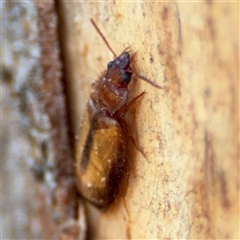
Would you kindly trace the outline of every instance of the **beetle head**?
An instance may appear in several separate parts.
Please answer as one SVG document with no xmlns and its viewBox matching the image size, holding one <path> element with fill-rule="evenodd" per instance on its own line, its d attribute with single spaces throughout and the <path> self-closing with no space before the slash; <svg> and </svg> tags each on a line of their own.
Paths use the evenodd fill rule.
<svg viewBox="0 0 240 240">
<path fill-rule="evenodd" d="M 112 79 L 112 80 L 120 85 L 126 85 L 130 83 L 132 74 L 131 71 L 130 65 L 131 59 L 129 52 L 124 51 L 124 52 L 117 57 L 117 58 L 112 61 L 109 62 L 107 66 L 107 72 L 106 77 Z M 117 79 L 113 79 L 112 76 L 116 78 Z"/>
</svg>

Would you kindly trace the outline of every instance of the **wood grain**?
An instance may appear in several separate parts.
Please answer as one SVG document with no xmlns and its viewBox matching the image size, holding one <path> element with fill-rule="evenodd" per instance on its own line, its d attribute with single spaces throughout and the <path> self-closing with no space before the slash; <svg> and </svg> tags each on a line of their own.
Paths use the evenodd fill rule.
<svg viewBox="0 0 240 240">
<path fill-rule="evenodd" d="M 238 74 L 239 63 L 238 58 L 239 47 L 238 26 L 238 3 L 218 3 L 212 2 L 190 3 L 174 2 L 170 3 L 150 2 L 81 2 L 77 3 L 62 1 L 59 6 L 65 69 L 68 101 L 73 135 L 77 135 L 79 126 L 91 89 L 91 85 L 113 57 L 89 21 L 92 16 L 116 53 L 121 53 L 125 47 L 130 46 L 137 54 L 133 66 L 134 71 L 155 81 L 167 89 L 159 90 L 136 78 L 130 85 L 130 99 L 143 91 L 147 92 L 143 98 L 126 117 L 132 133 L 138 143 L 147 155 L 148 161 L 130 143 L 129 164 L 130 175 L 125 195 L 120 195 L 107 211 L 102 212 L 89 205 L 89 227 L 90 239 L 146 239 L 195 238 L 199 239 L 214 238 L 239 238 L 239 205 L 238 201 L 239 191 L 239 170 L 238 129 L 239 103 Z"/>
</svg>

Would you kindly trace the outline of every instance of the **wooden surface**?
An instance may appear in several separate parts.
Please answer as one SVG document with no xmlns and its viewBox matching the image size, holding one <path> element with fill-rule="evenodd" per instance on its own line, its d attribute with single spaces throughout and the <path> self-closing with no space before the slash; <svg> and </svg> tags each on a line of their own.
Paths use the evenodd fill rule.
<svg viewBox="0 0 240 240">
<path fill-rule="evenodd" d="M 65 98 L 63 87 L 57 28 L 57 20 L 54 2 L 50 0 L 38 2 L 21 2 L 5 1 L 2 5 L 3 44 L 1 46 L 1 71 L 2 75 L 1 90 L 1 136 L 1 216 L 1 239 L 54 239 L 85 239 L 86 234 L 86 223 L 83 206 L 79 202 L 73 176 L 73 156 L 68 133 Z"/>
<path fill-rule="evenodd" d="M 227 3 L 205 2 L 193 3 L 173 2 L 169 3 L 151 2 L 82 2 L 56 1 L 56 12 L 52 0 L 26 4 L 10 2 L 3 3 L 3 34 L 4 44 L 1 49 L 3 82 L 1 82 L 3 112 L 1 119 L 3 129 L 1 137 L 3 141 L 2 155 L 3 183 L 3 238 L 50 238 L 63 230 L 73 236 L 71 231 L 67 228 L 56 227 L 53 222 L 56 211 L 62 213 L 64 223 L 72 223 L 75 208 L 68 204 L 79 200 L 63 201 L 73 186 L 71 171 L 71 146 L 68 140 L 68 128 L 71 133 L 71 142 L 74 143 L 82 116 L 91 91 L 91 85 L 113 57 L 89 21 L 91 17 L 95 20 L 114 50 L 119 54 L 128 46 L 138 53 L 132 67 L 137 72 L 155 81 L 167 89 L 159 90 L 138 79 L 133 80 L 130 86 L 130 99 L 142 92 L 146 92 L 145 97 L 131 109 L 125 119 L 136 141 L 143 149 L 147 156 L 147 161 L 129 142 L 129 175 L 128 184 L 121 186 L 120 193 L 113 205 L 105 213 L 88 204 L 87 222 L 83 216 L 81 221 L 82 233 L 77 234 L 84 239 L 85 227 L 88 222 L 88 239 L 185 239 L 239 239 L 239 3 Z M 43 166 L 43 183 L 36 183 L 30 174 L 30 168 L 39 164 Z M 61 74 L 59 56 L 63 57 L 64 91 L 53 84 L 60 84 Z M 67 112 L 71 118 L 58 121 L 58 116 L 65 116 L 64 94 L 66 94 Z M 28 130 L 34 142 L 25 135 Z M 59 27 L 56 29 L 56 21 L 59 16 Z M 50 181 L 57 175 L 58 182 Z M 61 44 L 57 44 L 58 32 Z M 56 202 L 50 202 L 54 194 Z M 46 37 L 47 33 L 51 33 L 51 38 Z M 53 66 L 58 67 L 52 72 Z M 49 144 L 42 144 L 43 140 Z M 51 188 L 53 182 L 55 187 Z"/>
<path fill-rule="evenodd" d="M 191 3 L 174 2 L 170 3 L 148 2 L 117 2 L 113 3 L 93 2 L 71 3 L 62 0 L 59 6 L 64 54 L 64 63 L 70 108 L 72 132 L 77 135 L 81 118 L 91 90 L 91 85 L 113 57 L 91 24 L 89 18 L 94 19 L 114 50 L 119 54 L 125 47 L 129 46 L 138 53 L 132 66 L 135 71 L 155 81 L 168 89 L 159 90 L 137 79 L 133 80 L 130 87 L 130 99 L 145 90 L 145 97 L 128 113 L 127 120 L 133 135 L 146 154 L 148 161 L 129 143 L 131 150 L 129 157 L 130 175 L 126 195 L 118 197 L 112 206 L 104 213 L 89 205 L 89 227 L 90 239 L 146 239 L 195 238 L 199 239 L 214 238 L 239 238 L 239 171 L 238 128 L 239 100 L 238 77 L 239 29 L 238 21 L 239 3 L 217 3 L 213 2 Z"/>
</svg>

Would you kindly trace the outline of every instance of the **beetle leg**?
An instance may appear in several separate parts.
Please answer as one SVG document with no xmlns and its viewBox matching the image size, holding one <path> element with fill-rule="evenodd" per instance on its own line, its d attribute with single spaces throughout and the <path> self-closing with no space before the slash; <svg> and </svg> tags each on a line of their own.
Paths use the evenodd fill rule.
<svg viewBox="0 0 240 240">
<path fill-rule="evenodd" d="M 127 126 L 124 120 L 122 119 L 120 120 L 122 127 L 123 125 L 123 128 L 128 139 L 129 140 L 132 142 L 135 147 L 143 156 L 146 160 L 150 163 L 150 162 L 147 157 L 147 156 L 144 152 L 142 148 L 142 146 L 141 148 L 135 140 L 134 137 L 130 134 Z M 134 102 L 145 93 L 143 92 L 131 101 L 128 106 L 131 104 L 130 108 Z"/>
<path fill-rule="evenodd" d="M 146 92 L 143 92 L 136 97 L 132 99 L 129 103 L 125 105 L 120 109 L 114 113 L 113 117 L 122 118 L 128 111 L 138 99 L 142 97 L 145 93 Z"/>
<path fill-rule="evenodd" d="M 129 140 L 132 142 L 135 147 L 143 156 L 146 160 L 150 163 L 150 162 L 147 157 L 143 150 L 136 142 L 132 135 L 128 135 Z"/>
</svg>

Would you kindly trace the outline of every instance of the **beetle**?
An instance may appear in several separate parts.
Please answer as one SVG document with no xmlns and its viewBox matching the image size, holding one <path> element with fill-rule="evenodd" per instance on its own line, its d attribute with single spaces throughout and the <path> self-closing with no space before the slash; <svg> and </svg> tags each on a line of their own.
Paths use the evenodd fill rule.
<svg viewBox="0 0 240 240">
<path fill-rule="evenodd" d="M 128 141 L 130 137 L 127 129 L 127 125 L 123 118 L 126 113 L 129 109 L 139 98 L 143 96 L 144 92 L 137 96 L 127 103 L 129 90 L 128 85 L 131 81 L 132 75 L 147 82 L 157 88 L 161 88 L 160 86 L 146 78 L 132 71 L 131 66 L 135 54 L 131 54 L 130 48 L 126 48 L 118 57 L 110 46 L 95 22 L 91 19 L 93 25 L 107 46 L 114 56 L 114 60 L 109 62 L 106 70 L 100 75 L 98 79 L 93 85 L 93 91 L 88 102 L 79 131 L 78 140 L 76 146 L 75 163 L 74 163 L 77 187 L 82 196 L 100 208 L 106 208 L 114 199 L 117 194 L 119 185 L 126 168 L 127 156 L 128 154 L 127 149 Z"/>
</svg>

